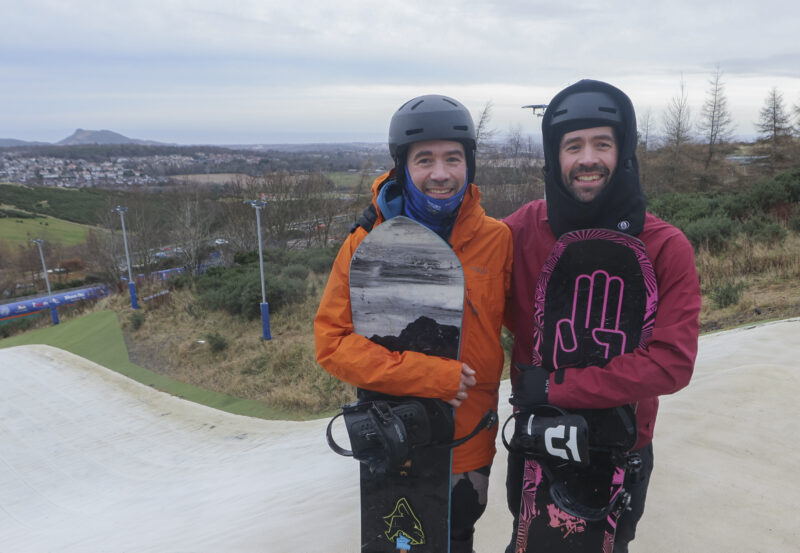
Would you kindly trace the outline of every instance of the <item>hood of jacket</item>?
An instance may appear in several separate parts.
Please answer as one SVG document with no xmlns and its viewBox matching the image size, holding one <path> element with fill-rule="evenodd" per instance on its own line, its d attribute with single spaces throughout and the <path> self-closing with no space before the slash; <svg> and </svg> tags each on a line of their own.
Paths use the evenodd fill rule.
<svg viewBox="0 0 800 553">
<path fill-rule="evenodd" d="M 557 237 L 569 231 L 590 228 L 603 228 L 635 235 L 640 233 L 644 224 L 646 204 L 639 177 L 638 162 L 636 157 L 637 129 L 634 109 L 630 99 L 619 89 L 601 81 L 582 80 L 563 90 L 552 99 L 542 119 L 542 130 L 545 160 L 545 165 L 543 169 L 548 219 L 553 234 Z M 577 92 L 600 91 L 609 94 L 617 101 L 623 116 L 623 128 L 618 134 L 619 159 L 615 170 L 607 186 L 591 202 L 582 202 L 574 198 L 562 181 L 559 159 L 559 143 L 563 133 L 553 129 L 551 123 L 555 109 L 565 97 Z M 573 127 L 569 130 L 578 130 Z"/>
</svg>

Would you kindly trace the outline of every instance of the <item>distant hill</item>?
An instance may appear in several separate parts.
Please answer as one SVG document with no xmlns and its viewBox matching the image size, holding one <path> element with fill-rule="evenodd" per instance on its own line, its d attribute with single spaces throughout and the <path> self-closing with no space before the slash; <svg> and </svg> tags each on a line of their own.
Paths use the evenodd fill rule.
<svg viewBox="0 0 800 553">
<path fill-rule="evenodd" d="M 72 135 L 56 143 L 59 145 L 76 145 L 99 144 L 104 145 L 127 144 L 154 145 L 162 145 L 162 143 L 151 141 L 132 139 L 118 133 L 108 130 L 91 130 L 77 129 Z"/>
<path fill-rule="evenodd" d="M 13 139 L 0 138 L 0 147 L 6 147 L 27 146 L 46 145 L 49 143 L 34 141 L 25 141 L 21 140 Z"/>
</svg>

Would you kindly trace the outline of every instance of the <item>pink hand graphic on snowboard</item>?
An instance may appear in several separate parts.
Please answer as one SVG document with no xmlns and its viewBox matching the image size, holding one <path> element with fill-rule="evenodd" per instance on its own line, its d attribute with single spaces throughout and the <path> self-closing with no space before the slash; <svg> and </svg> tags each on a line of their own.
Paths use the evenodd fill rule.
<svg viewBox="0 0 800 553">
<path fill-rule="evenodd" d="M 560 319 L 557 324 L 553 354 L 553 369 L 578 366 L 587 358 L 608 360 L 625 352 L 626 336 L 620 329 L 624 289 L 623 280 L 602 270 L 597 270 L 590 275 L 584 274 L 576 278 L 574 287 L 572 311 L 570 318 Z"/>
</svg>

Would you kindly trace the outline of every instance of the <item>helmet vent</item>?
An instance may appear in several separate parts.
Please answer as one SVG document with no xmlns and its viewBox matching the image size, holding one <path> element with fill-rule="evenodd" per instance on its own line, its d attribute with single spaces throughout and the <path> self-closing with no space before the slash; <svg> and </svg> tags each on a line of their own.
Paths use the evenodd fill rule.
<svg viewBox="0 0 800 553">
<path fill-rule="evenodd" d="M 618 110 L 616 108 L 610 107 L 598 107 L 598 111 L 609 113 L 616 114 Z"/>
<path fill-rule="evenodd" d="M 410 110 L 414 110 L 415 109 L 425 101 L 423 100 L 421 100 L 417 102 L 410 107 Z"/>
<path fill-rule="evenodd" d="M 454 130 L 464 131 L 468 131 L 469 130 L 468 126 L 462 125 L 453 126 Z"/>
<path fill-rule="evenodd" d="M 554 113 L 552 118 L 554 118 L 565 114 L 569 112 L 568 111 L 567 109 L 562 109 L 564 110 L 559 110 L 555 112 Z"/>
<path fill-rule="evenodd" d="M 424 128 L 419 128 L 415 129 L 410 129 L 405 131 L 406 136 L 409 136 L 417 134 L 424 132 Z"/>
</svg>

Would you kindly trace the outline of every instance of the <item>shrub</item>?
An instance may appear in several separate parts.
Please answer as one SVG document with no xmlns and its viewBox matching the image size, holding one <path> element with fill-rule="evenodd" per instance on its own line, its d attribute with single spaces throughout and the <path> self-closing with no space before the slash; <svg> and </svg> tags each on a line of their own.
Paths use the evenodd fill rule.
<svg viewBox="0 0 800 553">
<path fill-rule="evenodd" d="M 228 342 L 226 338 L 220 334 L 216 332 L 205 335 L 210 348 L 213 353 L 218 353 L 223 351 L 228 348 Z"/>
<path fill-rule="evenodd" d="M 796 214 L 790 217 L 787 222 L 787 225 L 789 229 L 796 232 L 800 232 L 800 213 L 796 213 Z"/>
<path fill-rule="evenodd" d="M 785 186 L 787 191 L 789 201 L 794 202 L 800 201 L 800 169 L 795 169 L 795 170 L 780 174 L 775 177 L 775 180 L 779 182 Z"/>
<path fill-rule="evenodd" d="M 285 267 L 280 274 L 284 277 L 291 279 L 305 281 L 309 274 L 309 270 L 306 266 L 298 264 L 292 264 Z"/>
<path fill-rule="evenodd" d="M 743 224 L 742 228 L 745 233 L 756 242 L 767 243 L 772 243 L 782 241 L 786 236 L 787 232 L 778 221 L 773 218 L 762 215 L 748 220 Z"/>
<path fill-rule="evenodd" d="M 25 332 L 33 327 L 36 321 L 41 315 L 37 315 L 33 316 L 30 316 L 0 324 L 0 338 L 6 338 L 21 333 Z"/>
<path fill-rule="evenodd" d="M 775 205 L 788 202 L 790 199 L 789 191 L 782 180 L 775 178 L 756 182 L 744 195 L 745 195 L 755 209 L 762 211 L 766 210 Z"/>
<path fill-rule="evenodd" d="M 173 290 L 180 290 L 186 288 L 190 288 L 193 281 L 194 280 L 192 276 L 188 274 L 181 274 L 169 277 L 167 283 L 168 289 Z"/>
<path fill-rule="evenodd" d="M 254 319 L 260 316 L 261 291 L 260 276 L 257 265 L 231 270 L 223 275 L 202 276 L 196 281 L 201 303 L 207 308 L 226 311 L 231 314 L 243 316 L 248 319 Z M 305 280 L 296 280 L 265 270 L 265 284 L 266 298 L 272 312 L 276 312 L 289 305 L 304 301 L 307 294 L 307 286 Z"/>
<path fill-rule="evenodd" d="M 139 330 L 145 321 L 145 314 L 141 311 L 135 311 L 130 315 L 129 320 L 130 324 L 134 331 Z"/>
<path fill-rule="evenodd" d="M 729 306 L 739 304 L 741 292 L 744 288 L 744 283 L 741 282 L 734 284 L 730 282 L 725 282 L 725 283 L 715 286 L 710 295 L 712 300 L 717 308 L 722 309 Z"/>
<path fill-rule="evenodd" d="M 337 250 L 332 248 L 314 248 L 303 251 L 297 262 L 302 263 L 312 271 L 317 274 L 325 274 L 329 273 L 337 254 Z"/>
<path fill-rule="evenodd" d="M 723 206 L 728 199 L 712 194 L 680 194 L 674 193 L 659 196 L 648 202 L 648 210 L 661 218 L 685 231 L 687 226 L 693 221 L 700 219 L 724 214 Z"/>
<path fill-rule="evenodd" d="M 684 232 L 695 248 L 703 246 L 707 247 L 712 253 L 718 253 L 725 249 L 730 240 L 735 234 L 735 227 L 733 221 L 723 216 L 718 215 L 710 217 L 704 217 L 692 222 L 688 223 L 684 229 Z"/>
</svg>

